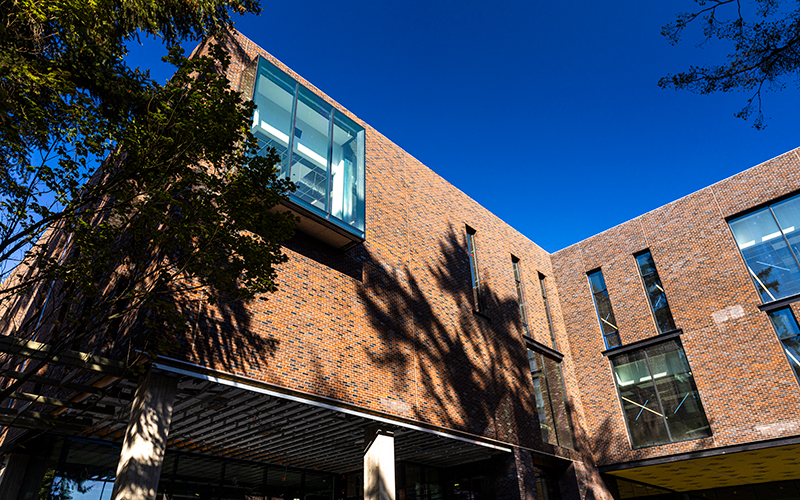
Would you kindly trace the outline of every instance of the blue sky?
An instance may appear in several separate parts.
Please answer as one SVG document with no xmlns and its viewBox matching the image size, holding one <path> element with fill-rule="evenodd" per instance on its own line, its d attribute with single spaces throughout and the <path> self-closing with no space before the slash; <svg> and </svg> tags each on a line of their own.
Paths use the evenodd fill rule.
<svg viewBox="0 0 800 500">
<path fill-rule="evenodd" d="M 705 96 L 660 89 L 656 84 L 660 76 L 710 61 L 724 53 L 723 44 L 696 46 L 700 39 L 691 37 L 673 48 L 661 34 L 661 26 L 673 20 L 677 10 L 694 10 L 691 0 L 667 2 L 534 2 L 418 1 L 390 2 L 299 0 L 266 5 L 261 17 L 237 17 L 236 25 L 239 30 L 383 134 L 551 253 L 800 145 L 796 133 L 796 118 L 800 97 L 796 85 L 778 93 L 765 94 L 767 130 L 757 132 L 749 123 L 732 116 L 746 103 L 746 93 Z M 155 42 L 132 48 L 131 63 L 153 69 L 153 76 L 163 80 L 168 76 L 158 59 L 165 50 Z"/>
</svg>

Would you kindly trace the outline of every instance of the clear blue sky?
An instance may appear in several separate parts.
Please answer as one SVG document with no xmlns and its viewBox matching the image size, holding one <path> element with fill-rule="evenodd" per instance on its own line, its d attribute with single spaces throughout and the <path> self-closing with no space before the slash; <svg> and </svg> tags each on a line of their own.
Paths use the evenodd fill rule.
<svg viewBox="0 0 800 500">
<path fill-rule="evenodd" d="M 315 85 L 550 253 L 799 146 L 796 124 L 800 98 L 797 86 L 766 95 L 767 130 L 759 132 L 732 115 L 745 104 L 746 93 L 705 96 L 657 88 L 659 76 L 712 60 L 724 46 L 696 47 L 697 38 L 673 48 L 660 34 L 662 25 L 672 21 L 677 10 L 693 10 L 693 1 L 542 2 L 412 1 L 390 2 L 297 0 L 264 4 L 261 17 L 237 17 L 236 28 Z M 132 48 L 131 60 L 162 80 L 168 75 L 158 64 L 164 49 L 154 43 Z"/>
</svg>

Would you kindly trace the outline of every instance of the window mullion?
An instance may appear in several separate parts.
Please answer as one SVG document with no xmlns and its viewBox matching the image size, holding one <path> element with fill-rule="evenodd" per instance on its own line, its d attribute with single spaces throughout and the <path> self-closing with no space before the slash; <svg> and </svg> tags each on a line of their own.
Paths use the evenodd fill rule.
<svg viewBox="0 0 800 500">
<path fill-rule="evenodd" d="M 799 269 L 800 269 L 800 261 L 794 250 L 792 246 L 789 242 L 786 236 L 783 228 L 773 210 L 772 206 L 769 206 L 768 208 L 781 234 L 781 236 L 785 242 L 790 253 L 793 257 Z"/>
<path fill-rule="evenodd" d="M 669 425 L 667 422 L 666 413 L 663 406 L 658 389 L 656 385 L 654 375 L 649 360 L 649 356 L 647 350 L 643 350 L 643 352 L 648 370 L 651 379 L 651 383 L 655 392 L 661 415 L 664 422 L 668 437 L 670 442 L 674 442 L 671 433 Z"/>
<path fill-rule="evenodd" d="M 297 107 L 299 96 L 299 83 L 295 82 L 295 91 L 292 106 L 291 124 L 288 144 L 287 167 L 287 179 L 291 181 L 292 177 L 291 176 L 292 170 L 295 129 L 297 113 Z"/>
</svg>

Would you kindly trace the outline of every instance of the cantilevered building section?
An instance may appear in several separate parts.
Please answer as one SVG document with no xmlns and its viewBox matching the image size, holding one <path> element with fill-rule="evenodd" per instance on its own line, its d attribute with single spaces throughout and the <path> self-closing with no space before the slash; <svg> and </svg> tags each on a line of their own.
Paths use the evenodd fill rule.
<svg viewBox="0 0 800 500">
<path fill-rule="evenodd" d="M 2 314 L 1 454 L 5 457 L 0 498 L 160 499 L 449 500 L 766 498 L 800 500 L 800 327 L 800 155 L 797 149 L 553 254 L 548 254 L 241 34 L 222 42 L 233 57 L 229 81 L 257 104 L 252 127 L 264 152 L 273 147 L 280 157 L 280 172 L 298 185 L 281 207 L 300 216 L 299 233 L 283 247 L 290 260 L 281 267 L 278 292 L 238 307 L 210 306 L 196 316 L 192 331 L 154 361 L 115 352 L 135 352 L 136 342 L 122 328 L 115 351 L 93 346 L 53 353 L 47 338 L 29 339 L 16 336 L 11 319 L 25 313 L 22 301 Z"/>
</svg>

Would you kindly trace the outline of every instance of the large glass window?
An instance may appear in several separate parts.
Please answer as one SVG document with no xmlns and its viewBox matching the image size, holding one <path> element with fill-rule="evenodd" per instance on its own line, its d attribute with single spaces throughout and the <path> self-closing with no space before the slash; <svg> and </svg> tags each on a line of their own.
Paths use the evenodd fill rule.
<svg viewBox="0 0 800 500">
<path fill-rule="evenodd" d="M 574 449 L 574 434 L 570 419 L 567 399 L 560 364 L 538 352 L 528 349 L 529 366 L 533 382 L 534 394 L 539 422 L 543 441 L 555 445 L 567 448 Z"/>
<path fill-rule="evenodd" d="M 619 346 L 621 343 L 619 333 L 610 299 L 606 287 L 602 271 L 599 269 L 588 274 L 589 282 L 606 347 L 611 348 Z"/>
<path fill-rule="evenodd" d="M 364 230 L 364 129 L 325 101 L 284 73 L 264 58 L 260 58 L 253 88 L 253 99 L 257 107 L 253 119 L 252 132 L 258 137 L 261 153 L 273 147 L 279 155 L 281 176 L 290 178 L 297 186 L 297 190 L 289 195 L 290 201 L 363 238 Z"/>
<path fill-rule="evenodd" d="M 709 436 L 711 432 L 695 385 L 690 367 L 680 343 L 677 338 L 638 350 L 621 353 L 610 357 L 617 387 L 632 445 L 635 448 Z"/>
<path fill-rule="evenodd" d="M 763 302 L 769 302 L 800 293 L 800 266 L 798 262 L 800 238 L 800 195 L 730 221 L 730 227 L 748 268 L 748 272 L 753 280 Z"/>
<path fill-rule="evenodd" d="M 527 318 L 526 308 L 520 270 L 519 259 L 513 256 L 512 257 L 512 264 L 518 301 L 522 332 L 526 336 L 530 336 Z"/>
<path fill-rule="evenodd" d="M 795 373 L 796 377 L 800 380 L 800 328 L 794 315 L 789 307 L 788 307 L 769 312 L 770 319 L 780 339 L 788 360 Z"/>
<path fill-rule="evenodd" d="M 675 330 L 676 328 L 667 300 L 666 295 L 658 274 L 650 251 L 646 251 L 635 256 L 645 289 L 656 323 L 659 333 L 663 333 Z"/>
</svg>

